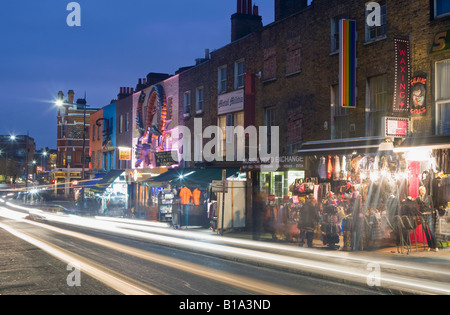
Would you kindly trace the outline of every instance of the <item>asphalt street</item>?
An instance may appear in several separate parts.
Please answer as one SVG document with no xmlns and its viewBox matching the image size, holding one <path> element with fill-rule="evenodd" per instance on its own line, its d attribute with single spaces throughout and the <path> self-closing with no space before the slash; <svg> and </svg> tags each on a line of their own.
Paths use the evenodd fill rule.
<svg viewBox="0 0 450 315">
<path fill-rule="evenodd" d="M 87 295 L 134 294 L 169 295 L 248 295 L 381 294 L 450 294 L 449 252 L 431 253 L 419 250 L 408 255 L 394 254 L 390 251 L 356 252 L 340 252 L 301 248 L 295 245 L 251 240 L 248 233 L 230 233 L 223 237 L 209 230 L 196 229 L 188 230 L 174 230 L 170 227 L 154 226 L 149 222 L 104 218 L 87 218 L 8 207 L 0 207 L 0 237 L 5 240 L 1 245 L 0 294 L 74 294 Z M 81 275 L 80 286 L 70 285 L 77 270 Z"/>
</svg>

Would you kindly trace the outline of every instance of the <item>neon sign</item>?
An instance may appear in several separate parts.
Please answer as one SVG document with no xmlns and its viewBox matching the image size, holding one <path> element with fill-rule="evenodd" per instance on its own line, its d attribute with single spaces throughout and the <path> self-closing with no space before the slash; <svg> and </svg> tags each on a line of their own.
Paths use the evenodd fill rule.
<svg viewBox="0 0 450 315">
<path fill-rule="evenodd" d="M 394 39 L 395 47 L 395 82 L 394 93 L 393 112 L 408 112 L 410 107 L 410 78 L 411 74 L 410 65 L 410 45 L 409 40 L 397 38 Z"/>
</svg>

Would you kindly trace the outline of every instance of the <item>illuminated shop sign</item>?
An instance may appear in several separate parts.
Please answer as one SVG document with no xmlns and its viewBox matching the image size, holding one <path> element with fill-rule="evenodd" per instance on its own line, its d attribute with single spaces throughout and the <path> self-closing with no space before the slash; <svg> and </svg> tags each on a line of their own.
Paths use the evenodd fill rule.
<svg viewBox="0 0 450 315">
<path fill-rule="evenodd" d="M 393 112 L 408 112 L 410 107 L 410 78 L 411 74 L 410 65 L 410 45 L 409 40 L 398 38 L 394 38 L 395 46 L 395 82 L 394 93 Z"/>
<path fill-rule="evenodd" d="M 426 84 L 427 80 L 426 76 L 415 76 L 411 81 L 411 105 L 410 112 L 411 116 L 421 116 L 426 115 L 427 110 L 426 109 Z"/>
<path fill-rule="evenodd" d="M 384 117 L 383 119 L 384 123 L 385 137 L 398 137 L 400 138 L 407 137 L 409 131 L 410 121 L 408 118 L 390 117 Z"/>
<path fill-rule="evenodd" d="M 119 148 L 119 160 L 122 161 L 127 161 L 131 160 L 131 148 Z"/>
</svg>

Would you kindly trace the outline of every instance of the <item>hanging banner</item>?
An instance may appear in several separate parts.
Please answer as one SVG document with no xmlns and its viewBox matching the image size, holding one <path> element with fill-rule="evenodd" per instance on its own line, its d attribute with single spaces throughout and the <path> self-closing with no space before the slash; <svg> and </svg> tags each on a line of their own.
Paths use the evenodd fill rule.
<svg viewBox="0 0 450 315">
<path fill-rule="evenodd" d="M 356 21 L 342 19 L 340 22 L 340 94 L 340 106 L 347 108 L 356 108 Z"/>
<path fill-rule="evenodd" d="M 410 45 L 409 40 L 398 38 L 394 38 L 395 48 L 395 84 L 394 91 L 393 112 L 401 113 L 405 113 L 409 111 L 410 107 L 410 78 L 411 74 L 410 65 Z"/>
<path fill-rule="evenodd" d="M 422 116 L 426 115 L 427 111 L 426 106 L 426 84 L 427 80 L 426 76 L 415 76 L 411 81 L 411 107 L 410 112 L 411 116 Z"/>
</svg>

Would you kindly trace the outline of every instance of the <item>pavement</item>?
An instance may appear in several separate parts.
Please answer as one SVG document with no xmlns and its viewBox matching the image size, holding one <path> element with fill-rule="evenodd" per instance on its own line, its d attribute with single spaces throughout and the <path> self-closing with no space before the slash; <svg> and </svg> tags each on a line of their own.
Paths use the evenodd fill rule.
<svg viewBox="0 0 450 315">
<path fill-rule="evenodd" d="M 68 266 L 64 263 L 42 250 L 0 228 L 0 295 L 106 295 L 117 295 L 118 292 L 83 273 L 80 275 L 83 280 L 83 286 L 69 285 L 72 278 L 70 275 L 73 269 L 68 270 Z"/>
<path fill-rule="evenodd" d="M 236 245 L 255 249 L 252 245 L 270 244 L 277 245 L 275 249 L 268 250 L 262 247 L 258 250 L 266 251 L 272 254 L 289 256 L 293 259 L 312 262 L 312 267 L 305 267 L 300 270 L 290 263 L 282 264 L 271 264 L 270 267 L 275 267 L 312 276 L 324 277 L 335 281 L 337 280 L 354 284 L 362 282 L 354 279 L 355 270 L 367 269 L 373 263 L 378 263 L 382 266 L 381 274 L 392 283 L 382 288 L 394 294 L 418 294 L 427 293 L 449 295 L 450 291 L 450 248 L 441 249 L 437 252 L 429 251 L 426 245 L 421 243 L 413 244 L 410 251 L 405 248 L 403 252 L 399 252 L 396 246 L 388 245 L 363 251 L 355 251 L 351 252 L 342 250 L 342 236 L 339 250 L 332 250 L 327 247 L 319 240 L 314 240 L 312 249 L 299 246 L 298 240 L 285 240 L 280 234 L 273 238 L 272 234 L 266 233 L 261 234 L 259 240 L 254 240 L 251 232 L 240 230 L 224 230 L 223 237 L 227 239 L 244 240 L 251 245 Z M 61 267 L 62 263 L 38 250 L 30 250 L 30 245 L 0 229 L 0 239 L 5 240 L 0 245 L 0 294 L 23 294 L 98 294 L 101 284 L 92 279 L 92 284 L 89 288 L 84 286 L 85 293 L 73 289 L 68 291 L 55 289 L 52 283 L 66 279 L 67 272 L 65 267 Z M 199 227 L 182 227 L 181 230 L 187 230 L 201 235 L 218 236 L 218 240 L 222 240 L 221 235 L 216 231 Z M 414 282 L 419 287 L 424 287 L 423 291 L 415 289 L 399 289 L 395 283 L 410 283 Z M 328 268 L 334 264 L 341 269 L 338 274 L 331 270 L 325 274 L 315 271 L 316 267 Z M 17 261 L 24 262 L 23 270 L 9 268 Z M 242 259 L 247 262 L 252 262 L 264 266 L 262 262 L 254 261 L 250 259 Z M 342 277 L 342 270 L 347 273 L 347 277 Z M 171 226 L 167 224 L 166 229 L 174 230 Z M 41 274 L 51 274 L 49 278 Z M 137 220 L 130 220 L 136 222 L 144 222 Z M 55 211 L 50 208 L 46 211 Z M 428 289 L 433 286 L 433 290 Z"/>
</svg>

